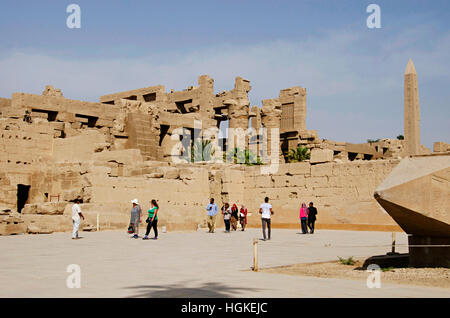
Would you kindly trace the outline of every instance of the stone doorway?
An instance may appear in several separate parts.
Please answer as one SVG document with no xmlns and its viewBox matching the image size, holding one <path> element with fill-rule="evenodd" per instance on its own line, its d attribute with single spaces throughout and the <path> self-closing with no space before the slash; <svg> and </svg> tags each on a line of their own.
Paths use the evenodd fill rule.
<svg viewBox="0 0 450 318">
<path fill-rule="evenodd" d="M 28 185 L 18 184 L 17 189 L 17 209 L 18 213 L 21 213 L 21 211 L 26 203 L 27 203 L 29 196 L 29 191 L 31 186 Z"/>
</svg>

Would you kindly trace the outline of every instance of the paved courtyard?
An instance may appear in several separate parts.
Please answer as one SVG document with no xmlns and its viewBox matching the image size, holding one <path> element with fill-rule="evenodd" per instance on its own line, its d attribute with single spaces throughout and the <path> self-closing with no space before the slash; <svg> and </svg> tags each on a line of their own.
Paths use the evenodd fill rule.
<svg viewBox="0 0 450 318">
<path fill-rule="evenodd" d="M 253 238 L 261 238 L 261 231 L 257 229 L 227 234 L 220 229 L 212 235 L 202 229 L 191 233 L 161 233 L 158 241 L 129 239 L 125 231 L 81 232 L 82 240 L 72 241 L 69 233 L 57 233 L 46 235 L 24 235 L 0 237 L 0 297 L 450 297 L 450 290 L 409 285 L 383 284 L 381 273 L 382 286 L 378 289 L 368 289 L 365 281 L 292 276 L 249 271 L 252 264 Z M 266 267 L 311 262 L 335 260 L 339 257 L 365 257 L 384 254 L 390 250 L 391 233 L 322 230 L 312 235 L 302 235 L 296 230 L 274 229 L 272 241 L 259 242 L 259 266 Z M 81 289 L 66 288 L 66 279 L 71 274 L 66 271 L 69 264 L 78 264 L 81 268 Z M 407 235 L 397 233 L 397 244 L 406 244 Z M 407 252 L 407 247 L 403 245 L 396 250 L 402 253 Z"/>
</svg>

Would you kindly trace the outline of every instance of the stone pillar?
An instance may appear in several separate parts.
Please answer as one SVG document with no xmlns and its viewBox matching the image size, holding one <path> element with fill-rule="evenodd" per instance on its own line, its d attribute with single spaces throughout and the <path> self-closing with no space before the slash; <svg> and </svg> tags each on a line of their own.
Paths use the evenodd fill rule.
<svg viewBox="0 0 450 318">
<path fill-rule="evenodd" d="M 421 153 L 420 132 L 420 110 L 418 90 L 418 85 L 417 74 L 412 60 L 410 59 L 407 65 L 404 77 L 404 128 L 405 150 L 405 155 L 417 155 Z"/>
<path fill-rule="evenodd" d="M 200 110 L 200 114 L 203 127 L 210 127 L 215 126 L 216 123 L 214 118 L 215 114 L 213 107 L 214 103 L 214 80 L 208 75 L 201 75 L 198 79 L 200 94 L 199 98 Z"/>
<path fill-rule="evenodd" d="M 251 122 L 251 127 L 257 132 L 259 132 L 259 130 L 261 127 L 261 108 L 257 107 L 259 106 L 254 106 L 251 109 L 252 114 L 253 112 L 253 116 Z"/>
<path fill-rule="evenodd" d="M 298 93 L 299 94 L 294 95 L 294 126 L 297 131 L 305 131 L 306 129 L 306 113 L 307 109 L 306 102 L 306 89 L 304 88 L 299 88 Z"/>
<path fill-rule="evenodd" d="M 249 106 L 246 100 L 242 99 L 237 101 L 235 100 L 227 100 L 223 103 L 228 106 L 229 129 L 228 132 L 228 144 L 230 145 L 239 146 L 240 150 L 248 148 L 248 136 L 246 135 L 248 127 L 249 117 Z M 239 145 L 238 139 L 243 139 L 244 146 Z"/>
<path fill-rule="evenodd" d="M 278 132 L 279 132 L 281 121 L 281 115 L 282 111 L 280 102 L 276 99 L 267 99 L 262 101 L 262 105 L 261 116 L 263 126 L 265 129 L 266 138 L 267 142 L 266 147 L 266 153 L 268 157 L 262 159 L 267 161 L 271 157 L 272 153 L 271 145 L 272 143 L 272 138 L 280 138 L 279 134 L 276 136 L 272 136 L 273 133 L 272 128 L 278 128 Z M 282 155 L 281 148 L 280 146 L 279 153 L 281 157 Z"/>
<path fill-rule="evenodd" d="M 240 77 L 236 77 L 235 82 L 235 86 L 232 92 L 234 97 L 223 102 L 228 108 L 229 129 L 228 134 L 228 144 L 227 148 L 231 151 L 231 147 L 237 147 L 241 149 L 248 149 L 248 141 L 247 130 L 249 126 L 249 108 L 250 102 L 248 98 L 248 93 L 251 89 L 250 82 Z M 240 145 L 238 140 L 240 140 Z"/>
</svg>

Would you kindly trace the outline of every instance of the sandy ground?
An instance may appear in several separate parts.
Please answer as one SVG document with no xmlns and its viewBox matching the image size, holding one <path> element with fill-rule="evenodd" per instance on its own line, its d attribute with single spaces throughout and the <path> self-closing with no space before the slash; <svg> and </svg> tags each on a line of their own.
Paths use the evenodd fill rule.
<svg viewBox="0 0 450 318">
<path fill-rule="evenodd" d="M 188 233 L 161 233 L 158 240 L 131 239 L 124 231 L 83 232 L 81 240 L 71 240 L 71 233 L 57 233 L 41 235 L 0 236 L 0 297 L 178 297 L 182 298 L 199 297 L 246 297 L 250 298 L 273 297 L 299 298 L 304 297 L 368 297 L 372 298 L 385 297 L 450 297 L 450 289 L 444 288 L 399 284 L 382 279 L 382 287 L 369 289 L 364 280 L 278 274 L 251 271 L 254 239 L 262 236 L 261 229 L 253 229 L 243 232 L 224 233 L 222 228 L 212 235 L 204 229 Z M 263 269 L 293 264 L 334 261 L 339 257 L 365 258 L 390 252 L 391 232 L 369 232 L 318 230 L 314 235 L 300 235 L 298 230 L 273 229 L 271 241 L 259 241 L 258 246 L 259 267 Z M 70 264 L 80 265 L 80 288 L 69 288 L 66 281 L 73 273 L 67 271 Z M 407 235 L 397 234 L 398 253 L 407 253 Z"/>
<path fill-rule="evenodd" d="M 334 278 L 358 280 L 367 280 L 368 275 L 366 270 L 362 268 L 365 259 L 356 260 L 355 265 L 345 265 L 338 261 L 311 263 L 307 263 L 263 269 L 262 271 L 266 273 L 294 275 L 295 276 L 308 276 L 326 278 Z M 391 283 L 444 288 L 450 289 L 450 268 L 388 268 L 380 270 L 380 278 L 382 282 L 387 282 Z"/>
</svg>

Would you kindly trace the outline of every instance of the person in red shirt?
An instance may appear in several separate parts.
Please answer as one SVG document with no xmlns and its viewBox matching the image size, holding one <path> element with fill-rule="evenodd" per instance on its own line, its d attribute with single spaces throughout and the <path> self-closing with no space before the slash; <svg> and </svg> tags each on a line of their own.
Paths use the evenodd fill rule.
<svg viewBox="0 0 450 318">
<path fill-rule="evenodd" d="M 243 232 L 247 223 L 247 208 L 242 204 L 241 206 L 239 218 L 242 229 Z"/>
<path fill-rule="evenodd" d="M 232 230 L 236 231 L 237 230 L 238 218 L 239 220 L 238 214 L 239 210 L 236 204 L 233 204 L 232 208 L 231 209 L 232 212 L 231 217 L 231 226 Z"/>
</svg>

